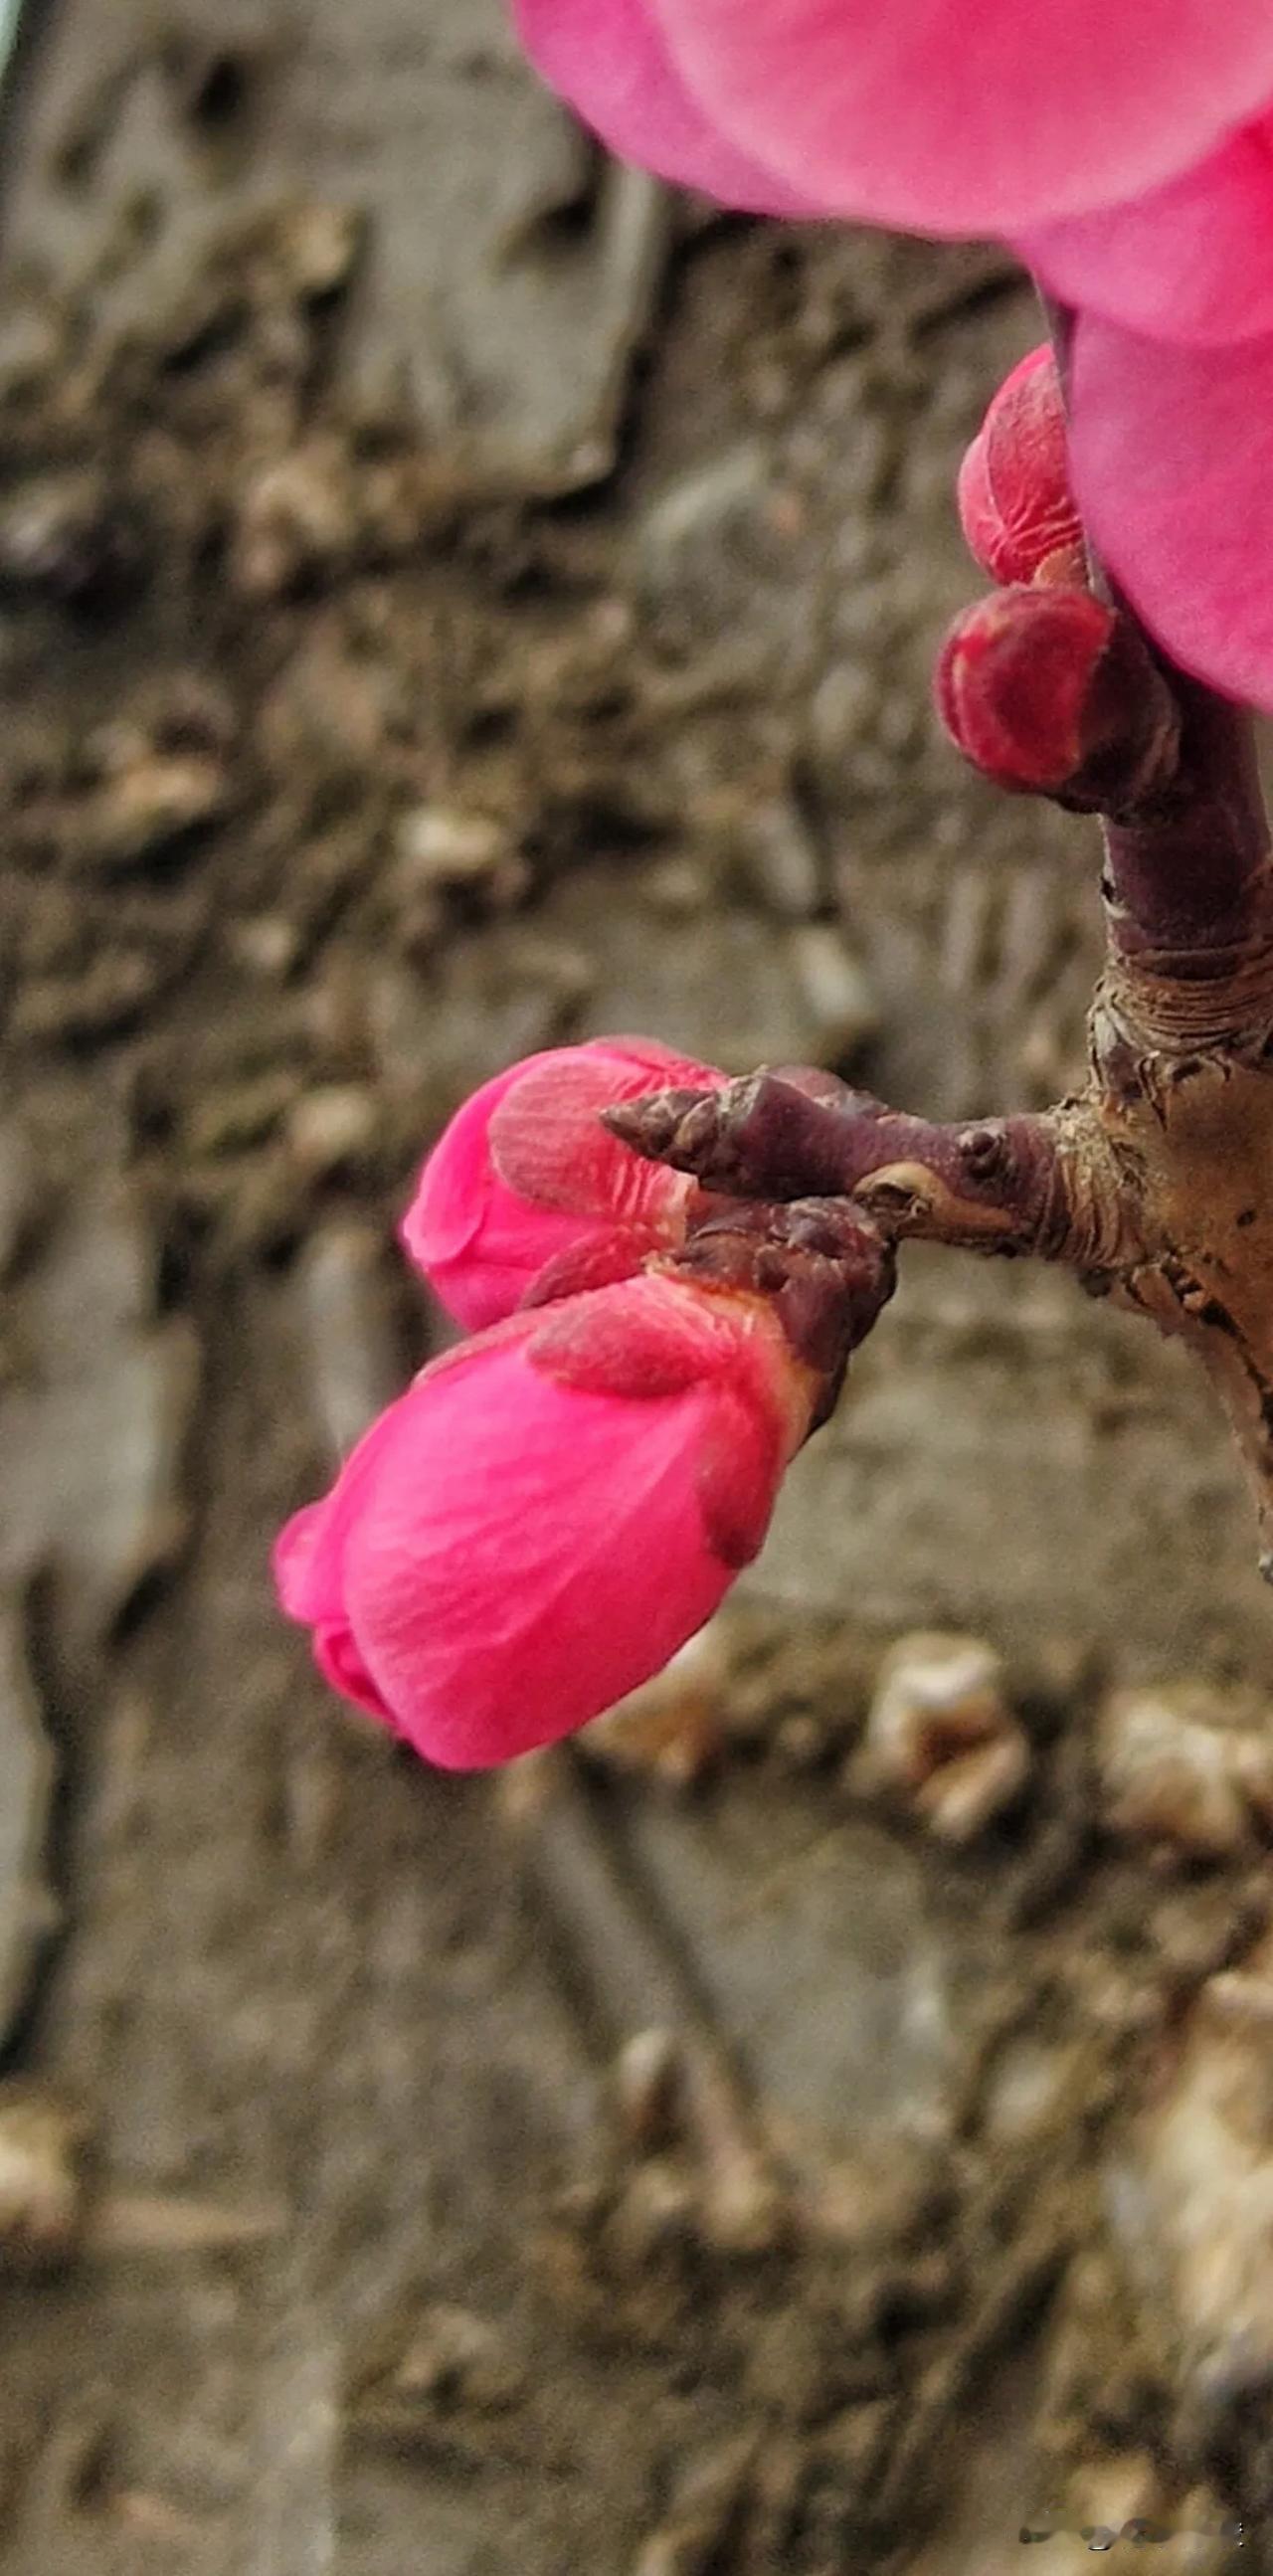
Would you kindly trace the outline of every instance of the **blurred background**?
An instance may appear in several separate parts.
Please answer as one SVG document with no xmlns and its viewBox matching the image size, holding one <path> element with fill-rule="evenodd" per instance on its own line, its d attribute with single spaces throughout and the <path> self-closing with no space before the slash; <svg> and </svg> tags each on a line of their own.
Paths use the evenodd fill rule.
<svg viewBox="0 0 1273 2576">
<path fill-rule="evenodd" d="M 561 1040 L 633 1029 L 726 1066 L 805 1059 L 947 1118 L 1047 1102 L 1078 1079 L 1099 942 L 1093 829 L 990 794 L 941 740 L 928 683 L 943 624 L 976 589 L 952 507 L 956 464 L 1000 375 L 1040 334 L 1029 294 L 999 255 L 731 219 L 606 164 L 522 68 L 497 0 L 27 0 L 0 135 L 0 1044 L 0 2565 L 8 2576 L 722 2576 L 1002 2576 L 1034 2528 L 1064 2576 L 1135 2514 L 1157 2519 L 1166 2567 L 1240 2564 L 1273 2568 L 1273 1949 L 1268 1936 L 1273 1626 L 1228 1440 L 1183 1360 L 1046 1273 L 915 1252 L 838 1416 L 794 1469 L 767 1551 L 720 1622 L 640 1703 L 493 1785 L 433 1777 L 330 1701 L 271 1605 L 268 1540 L 441 1332 L 393 1254 L 392 1227 L 421 1154 L 463 1095 L 514 1057 Z"/>
</svg>

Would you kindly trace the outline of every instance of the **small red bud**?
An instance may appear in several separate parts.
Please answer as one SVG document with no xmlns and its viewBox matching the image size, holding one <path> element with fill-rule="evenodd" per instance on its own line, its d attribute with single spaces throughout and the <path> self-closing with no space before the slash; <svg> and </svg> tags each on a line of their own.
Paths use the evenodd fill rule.
<svg viewBox="0 0 1273 2576">
<path fill-rule="evenodd" d="M 1097 669 L 1115 631 L 1115 613 L 1083 590 L 1055 587 L 1040 590 L 1020 584 L 989 596 L 963 613 L 949 633 L 938 662 L 936 687 L 940 714 L 955 744 L 973 765 L 1004 786 L 1047 793 L 1062 787 L 1082 765 L 1086 753 L 1085 724 Z"/>
<path fill-rule="evenodd" d="M 1045 344 L 1031 353 L 1010 373 L 989 407 L 981 430 L 968 449 L 958 478 L 958 504 L 965 537 L 976 560 L 997 582 L 1083 583 L 1085 568 L 1082 528 L 1070 484 L 1064 403 L 1051 349 Z"/>
<path fill-rule="evenodd" d="M 1078 809 L 1120 811 L 1161 790 L 1175 769 L 1179 731 L 1176 701 L 1134 630 L 1111 608 L 1077 587 L 1015 585 L 996 592 L 964 612 L 948 634 L 937 665 L 936 694 L 940 716 L 957 747 L 976 768 L 1005 788 L 1047 794 Z"/>
</svg>

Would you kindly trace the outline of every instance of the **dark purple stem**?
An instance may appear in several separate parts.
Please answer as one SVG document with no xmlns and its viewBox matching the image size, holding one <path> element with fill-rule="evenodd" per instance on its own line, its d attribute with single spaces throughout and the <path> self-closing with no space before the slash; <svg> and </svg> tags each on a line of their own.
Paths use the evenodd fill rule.
<svg viewBox="0 0 1273 2576">
<path fill-rule="evenodd" d="M 1105 822 L 1111 936 L 1116 952 L 1129 960 L 1150 959 L 1157 975 L 1189 979 L 1228 971 L 1233 948 L 1243 946 L 1270 903 L 1267 876 L 1269 841 L 1250 716 L 1197 682 L 1172 673 L 1183 716 L 1180 759 L 1172 790 L 1158 809 Z"/>
<path fill-rule="evenodd" d="M 1269 880 L 1269 831 L 1258 775 L 1250 714 L 1178 670 L 1145 629 L 1093 556 L 1092 585 L 1133 623 L 1175 696 L 1181 713 L 1180 753 L 1170 787 L 1138 809 L 1105 820 L 1105 894 L 1114 960 L 1149 967 L 1161 979 L 1199 981 L 1231 972 L 1234 950 L 1247 946 L 1258 927 L 1273 939 L 1273 908 Z M 1063 392 L 1068 394 L 1074 321 L 1072 310 L 1043 297 Z"/>
<path fill-rule="evenodd" d="M 672 1090 L 619 1105 L 603 1113 L 609 1129 L 644 1155 L 695 1175 L 705 1188 L 738 1198 L 784 1201 L 852 1196 L 891 1234 L 923 1236 L 989 1250 L 1050 1252 L 1072 1243 L 1073 1217 L 1056 1123 L 1028 1115 L 949 1127 L 888 1109 L 870 1095 L 850 1089 L 827 1076 L 795 1069 L 789 1073 L 764 1070 L 714 1091 Z"/>
</svg>

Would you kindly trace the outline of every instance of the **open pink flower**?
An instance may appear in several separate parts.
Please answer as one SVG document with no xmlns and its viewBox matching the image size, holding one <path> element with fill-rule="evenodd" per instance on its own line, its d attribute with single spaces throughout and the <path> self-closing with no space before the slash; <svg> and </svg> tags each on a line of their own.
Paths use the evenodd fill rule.
<svg viewBox="0 0 1273 2576">
<path fill-rule="evenodd" d="M 783 1469 L 808 1429 L 818 1381 L 793 1355 L 770 1304 L 755 1294 L 652 1273 L 513 1317 L 432 1365 L 366 1434 L 325 1499 L 297 1513 L 276 1542 L 275 1574 L 284 1610 L 312 1629 L 315 1660 L 336 1689 L 389 1724 L 431 1762 L 453 1769 L 486 1767 L 568 1733 L 650 1676 L 704 1623 L 763 1540 Z"/>
<path fill-rule="evenodd" d="M 1084 314 L 1074 338 L 1071 454 L 1079 500 L 1097 550 L 1152 634 L 1184 669 L 1239 700 L 1273 711 L 1273 335 L 1219 350 L 1157 344 Z"/>
<path fill-rule="evenodd" d="M 526 1059 L 487 1083 L 458 1111 L 424 1165 L 400 1233 L 404 1247 L 458 1321 L 479 1329 L 512 1312 L 531 1288 L 558 1294 L 629 1275 L 654 1251 L 673 1249 L 683 1240 L 687 1210 L 698 1194 L 691 1180 L 629 1154 L 599 1123 L 604 1106 L 679 1083 L 698 1088 L 720 1084 L 726 1077 L 647 1039 L 619 1037 L 551 1051 Z"/>
<path fill-rule="evenodd" d="M 1273 116 L 1265 115 L 1224 141 L 1221 147 L 1159 188 L 1019 235 L 1015 246 L 1049 291 L 1060 300 L 1154 338 L 1215 346 L 1273 333 Z"/>
<path fill-rule="evenodd" d="M 978 0 L 722 0 L 513 0 L 525 44 L 546 75 L 621 155 L 744 206 L 781 207 L 779 188 L 808 208 L 923 232 L 1020 235 L 1033 226 L 1125 200 L 1178 177 L 1273 100 L 1273 14 L 1255 0 Z"/>
</svg>

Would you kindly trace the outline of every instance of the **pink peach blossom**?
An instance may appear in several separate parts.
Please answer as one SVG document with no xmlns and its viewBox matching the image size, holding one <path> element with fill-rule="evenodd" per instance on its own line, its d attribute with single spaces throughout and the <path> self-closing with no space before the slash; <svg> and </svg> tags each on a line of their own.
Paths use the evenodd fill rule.
<svg viewBox="0 0 1273 2576">
<path fill-rule="evenodd" d="M 514 0 L 524 42 L 547 76 L 622 155 L 743 205 L 773 206 L 777 187 L 818 211 L 940 234 L 1010 234 L 1127 199 L 1178 177 L 1273 100 L 1273 13 L 1249 0 L 981 0 L 758 0 Z"/>
<path fill-rule="evenodd" d="M 651 1253 L 680 1243 L 694 1184 L 628 1153 L 599 1123 L 604 1106 L 670 1085 L 715 1086 L 725 1077 L 648 1039 L 621 1037 L 550 1051 L 524 1060 L 487 1083 L 458 1112 L 427 1159 L 400 1231 L 403 1246 L 458 1321 L 481 1329 L 511 1312 L 551 1268 L 548 1286 L 557 1294 L 628 1275 Z"/>
<path fill-rule="evenodd" d="M 809 1426 L 815 1379 L 793 1356 L 770 1305 L 752 1293 L 650 1273 L 510 1319 L 432 1365 L 366 1434 L 325 1499 L 297 1513 L 276 1542 L 274 1569 L 283 1609 L 312 1630 L 315 1657 L 330 1682 L 444 1768 L 484 1768 L 570 1732 L 654 1673 L 709 1617 L 764 1537 L 783 1469 Z"/>
</svg>

